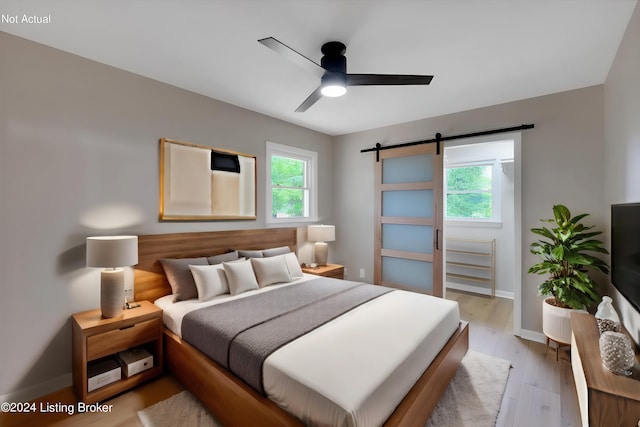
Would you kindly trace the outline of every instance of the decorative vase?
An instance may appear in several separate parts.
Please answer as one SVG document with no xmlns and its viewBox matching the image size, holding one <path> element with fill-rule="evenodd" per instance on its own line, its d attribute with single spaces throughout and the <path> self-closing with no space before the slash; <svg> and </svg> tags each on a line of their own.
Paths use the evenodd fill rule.
<svg viewBox="0 0 640 427">
<path fill-rule="evenodd" d="M 635 354 L 630 339 L 624 333 L 609 331 L 604 331 L 600 337 L 599 342 L 600 352 L 603 365 L 610 371 L 618 375 L 631 375 L 631 370 L 635 361 Z"/>
<path fill-rule="evenodd" d="M 619 317 L 612 304 L 612 300 L 609 296 L 604 296 L 601 303 L 599 305 L 595 315 L 600 335 L 607 331 L 617 332 L 621 332 L 621 326 Z"/>
</svg>

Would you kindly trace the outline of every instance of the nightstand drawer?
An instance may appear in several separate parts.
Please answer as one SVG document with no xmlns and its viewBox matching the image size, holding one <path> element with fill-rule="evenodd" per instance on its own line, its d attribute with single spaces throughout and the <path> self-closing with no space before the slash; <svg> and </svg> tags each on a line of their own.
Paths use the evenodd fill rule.
<svg viewBox="0 0 640 427">
<path fill-rule="evenodd" d="M 143 343 L 157 339 L 162 335 L 162 322 L 158 319 L 147 320 L 121 329 L 118 329 L 87 337 L 87 360 L 90 361 L 130 348 Z"/>
<path fill-rule="evenodd" d="M 328 273 L 327 273 L 325 277 L 329 277 L 339 279 L 344 279 L 344 268 L 338 268 Z"/>
</svg>

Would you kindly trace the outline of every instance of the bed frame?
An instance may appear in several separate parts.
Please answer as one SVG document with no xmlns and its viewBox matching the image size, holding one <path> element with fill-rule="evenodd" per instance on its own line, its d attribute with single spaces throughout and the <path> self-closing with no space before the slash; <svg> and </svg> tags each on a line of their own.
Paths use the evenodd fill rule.
<svg viewBox="0 0 640 427">
<path fill-rule="evenodd" d="M 166 366 L 181 383 L 198 397 L 226 427 L 256 425 L 277 427 L 302 426 L 301 421 L 255 391 L 234 375 L 165 328 L 164 355 Z M 135 269 L 135 300 L 153 300 L 172 292 L 158 260 L 162 258 L 180 258 L 217 255 L 232 249 L 263 249 L 288 245 L 295 253 L 297 246 L 297 228 L 272 228 L 266 229 L 167 234 L 139 236 L 139 262 Z M 386 422 L 384 427 L 423 427 L 450 382 L 468 349 L 468 323 L 462 321 L 453 335 Z"/>
</svg>

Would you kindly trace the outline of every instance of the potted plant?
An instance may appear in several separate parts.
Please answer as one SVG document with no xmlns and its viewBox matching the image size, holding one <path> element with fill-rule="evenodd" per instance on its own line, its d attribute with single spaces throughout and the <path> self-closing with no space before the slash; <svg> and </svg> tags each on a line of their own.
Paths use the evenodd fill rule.
<svg viewBox="0 0 640 427">
<path fill-rule="evenodd" d="M 532 232 L 543 238 L 531 244 L 531 252 L 542 259 L 527 271 L 547 276 L 546 280 L 540 284 L 538 290 L 540 294 L 550 296 L 543 301 L 543 331 L 548 338 L 560 343 L 569 344 L 571 340 L 570 310 L 583 310 L 598 301 L 597 285 L 589 275 L 589 271 L 598 271 L 608 274 L 609 268 L 606 262 L 590 253 L 608 253 L 602 242 L 594 237 L 600 235 L 601 231 L 591 231 L 594 226 L 586 226 L 579 222 L 589 214 L 583 214 L 572 217 L 568 207 L 556 204 L 553 208 L 554 219 L 541 220 L 552 224 L 551 228 L 544 227 L 531 229 Z"/>
</svg>

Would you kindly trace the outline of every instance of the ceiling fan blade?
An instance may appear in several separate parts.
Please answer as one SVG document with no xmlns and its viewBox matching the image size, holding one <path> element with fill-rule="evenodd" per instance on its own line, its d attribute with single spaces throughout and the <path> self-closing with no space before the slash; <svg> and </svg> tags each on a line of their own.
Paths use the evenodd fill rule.
<svg viewBox="0 0 640 427">
<path fill-rule="evenodd" d="M 311 93 L 295 111 L 298 112 L 304 112 L 314 104 L 321 98 L 324 96 L 321 93 L 321 86 L 319 86 L 315 91 Z"/>
<path fill-rule="evenodd" d="M 424 75 L 392 75 L 370 74 L 347 74 L 347 86 L 374 85 L 429 85 L 434 76 Z"/>
<path fill-rule="evenodd" d="M 325 69 L 315 62 L 276 39 L 272 37 L 269 37 L 258 40 L 258 42 L 269 48 L 293 62 L 302 68 L 306 69 L 320 77 L 325 73 Z"/>
</svg>

